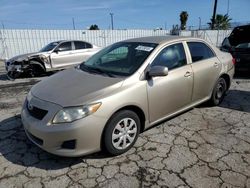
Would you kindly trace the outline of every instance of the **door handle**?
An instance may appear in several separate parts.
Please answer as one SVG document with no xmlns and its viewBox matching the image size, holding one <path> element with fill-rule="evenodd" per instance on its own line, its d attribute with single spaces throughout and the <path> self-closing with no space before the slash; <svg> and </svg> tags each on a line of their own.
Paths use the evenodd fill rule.
<svg viewBox="0 0 250 188">
<path fill-rule="evenodd" d="M 193 74 L 191 72 L 187 71 L 184 76 L 185 77 L 189 77 Z"/>
<path fill-rule="evenodd" d="M 215 62 L 214 65 L 214 67 L 218 68 L 219 66 L 218 62 Z"/>
</svg>

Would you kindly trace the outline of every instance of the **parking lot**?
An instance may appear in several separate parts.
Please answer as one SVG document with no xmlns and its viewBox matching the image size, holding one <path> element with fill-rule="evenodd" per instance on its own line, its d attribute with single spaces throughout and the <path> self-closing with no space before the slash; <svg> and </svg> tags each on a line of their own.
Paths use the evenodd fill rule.
<svg viewBox="0 0 250 188">
<path fill-rule="evenodd" d="M 110 157 L 102 152 L 87 156 L 75 158 L 58 157 L 47 153 L 30 142 L 26 137 L 20 119 L 20 112 L 23 101 L 28 91 L 35 83 L 44 78 L 29 78 L 12 81 L 7 80 L 2 62 L 0 62 L 0 188 L 15 187 L 61 187 L 157 187 L 250 187 L 250 78 L 235 78 L 223 103 L 218 107 L 210 107 L 206 105 L 202 105 L 146 131 L 140 135 L 134 147 L 122 156 Z"/>
</svg>

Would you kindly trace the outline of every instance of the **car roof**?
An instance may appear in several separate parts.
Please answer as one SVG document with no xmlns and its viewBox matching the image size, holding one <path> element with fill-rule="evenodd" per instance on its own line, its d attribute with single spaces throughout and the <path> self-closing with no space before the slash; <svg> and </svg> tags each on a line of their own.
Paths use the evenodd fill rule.
<svg viewBox="0 0 250 188">
<path fill-rule="evenodd" d="M 72 42 L 76 41 L 90 43 L 82 40 L 57 40 L 59 41 L 54 41 L 51 43 L 57 43 L 68 42 Z"/>
<path fill-rule="evenodd" d="M 250 42 L 250 38 L 249 34 L 250 30 L 250 25 L 243 25 L 241 26 L 235 27 L 228 38 L 230 43 L 232 46 L 236 46 L 242 43 L 248 43 Z"/>
<path fill-rule="evenodd" d="M 153 43 L 160 44 L 173 41 L 185 40 L 189 39 L 194 40 L 202 40 L 198 38 L 193 38 L 181 36 L 174 36 L 168 35 L 166 36 L 153 36 L 145 37 L 135 38 L 122 41 L 125 42 L 138 42 L 149 43 Z"/>
</svg>

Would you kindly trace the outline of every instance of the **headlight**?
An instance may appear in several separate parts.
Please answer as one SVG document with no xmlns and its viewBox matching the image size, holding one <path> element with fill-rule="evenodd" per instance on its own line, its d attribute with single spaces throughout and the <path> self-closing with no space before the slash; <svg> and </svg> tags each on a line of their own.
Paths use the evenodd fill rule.
<svg viewBox="0 0 250 188">
<path fill-rule="evenodd" d="M 32 97 L 31 91 L 29 91 L 26 97 L 26 98 L 29 103 Z"/>
<path fill-rule="evenodd" d="M 57 113 L 53 119 L 52 123 L 54 124 L 61 123 L 71 122 L 85 117 L 97 111 L 98 109 L 101 105 L 101 103 L 97 103 L 93 104 L 87 105 L 75 107 L 68 107 L 61 110 Z"/>
</svg>

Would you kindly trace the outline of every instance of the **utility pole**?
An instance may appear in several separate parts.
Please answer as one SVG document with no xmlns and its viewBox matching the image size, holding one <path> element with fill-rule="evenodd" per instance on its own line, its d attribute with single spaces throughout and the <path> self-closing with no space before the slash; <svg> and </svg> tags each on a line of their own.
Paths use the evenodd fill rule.
<svg viewBox="0 0 250 188">
<path fill-rule="evenodd" d="M 4 31 L 5 28 L 3 20 L 1 23 L 2 23 L 2 28 Z"/>
<path fill-rule="evenodd" d="M 201 30 L 201 17 L 199 17 L 199 30 Z"/>
<path fill-rule="evenodd" d="M 215 0 L 214 5 L 213 13 L 212 20 L 211 28 L 213 31 L 214 27 L 216 14 L 217 4 L 217 0 Z"/>
<path fill-rule="evenodd" d="M 227 7 L 227 16 L 229 13 L 229 2 L 230 4 L 229 0 L 228 0 Z"/>
<path fill-rule="evenodd" d="M 72 18 L 73 29 L 75 30 L 75 25 L 74 18 Z"/>
<path fill-rule="evenodd" d="M 113 24 L 113 15 L 115 14 L 111 13 L 110 12 L 111 20 L 111 29 L 113 30 L 114 29 Z"/>
<path fill-rule="evenodd" d="M 164 25 L 165 30 L 167 30 L 167 22 L 165 22 Z"/>
</svg>

